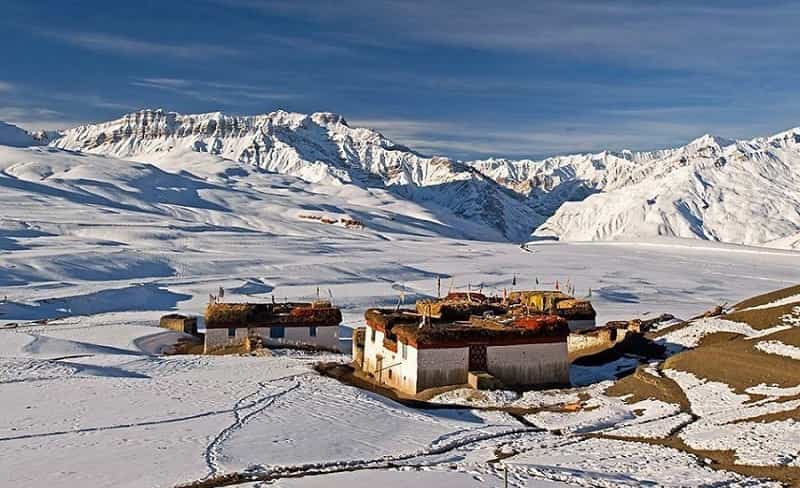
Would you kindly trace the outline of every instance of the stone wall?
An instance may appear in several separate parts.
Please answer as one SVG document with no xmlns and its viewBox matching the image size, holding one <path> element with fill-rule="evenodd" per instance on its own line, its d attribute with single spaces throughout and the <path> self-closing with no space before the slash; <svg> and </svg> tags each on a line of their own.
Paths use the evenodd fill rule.
<svg viewBox="0 0 800 488">
<path fill-rule="evenodd" d="M 597 329 L 580 333 L 571 333 L 568 337 L 568 351 L 571 356 L 585 351 L 603 349 L 613 346 L 613 342 L 611 338 L 611 329 Z"/>
<path fill-rule="evenodd" d="M 229 329 L 219 329 L 213 328 L 206 330 L 205 334 L 204 349 L 204 353 L 208 353 L 216 349 L 223 347 L 244 345 L 248 338 L 248 329 L 244 328 L 239 328 L 233 329 L 234 336 L 229 336 Z"/>
<path fill-rule="evenodd" d="M 641 334 L 641 323 L 637 321 L 628 322 L 610 323 L 603 327 L 577 332 L 571 333 L 568 338 L 568 349 L 570 357 L 574 359 L 581 356 L 593 354 L 613 347 L 632 335 Z"/>
</svg>

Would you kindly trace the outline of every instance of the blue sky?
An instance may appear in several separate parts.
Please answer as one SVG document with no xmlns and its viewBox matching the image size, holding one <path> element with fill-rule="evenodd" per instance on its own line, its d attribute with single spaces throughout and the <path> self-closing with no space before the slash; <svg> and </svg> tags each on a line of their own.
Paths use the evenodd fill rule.
<svg viewBox="0 0 800 488">
<path fill-rule="evenodd" d="M 251 115 L 281 108 L 299 112 L 330 111 L 341 113 L 353 125 L 368 125 L 419 151 L 466 158 L 490 156 L 535 157 L 559 153 L 608 149 L 649 149 L 684 143 L 704 133 L 743 138 L 764 135 L 800 125 L 800 100 L 794 95 L 800 80 L 800 44 L 797 40 L 800 2 L 607 1 L 603 0 L 537 1 L 296 0 L 292 1 L 230 0 L 103 2 L 0 0 L 0 119 L 31 128 L 55 128 L 110 119 L 144 107 L 160 107 L 185 113 L 217 111 Z"/>
</svg>

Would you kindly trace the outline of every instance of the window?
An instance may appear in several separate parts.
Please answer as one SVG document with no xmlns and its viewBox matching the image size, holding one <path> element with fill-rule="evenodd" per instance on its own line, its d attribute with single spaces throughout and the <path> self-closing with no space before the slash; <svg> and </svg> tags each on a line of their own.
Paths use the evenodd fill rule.
<svg viewBox="0 0 800 488">
<path fill-rule="evenodd" d="M 312 337 L 316 337 L 317 335 L 317 330 L 316 326 L 310 326 L 309 329 L 309 336 Z"/>
<path fill-rule="evenodd" d="M 373 342 L 373 344 L 376 340 L 376 330 L 371 328 L 371 342 Z"/>
<path fill-rule="evenodd" d="M 227 330 L 227 334 L 229 338 L 234 338 L 236 334 L 236 329 L 234 328 L 228 328 Z"/>
<path fill-rule="evenodd" d="M 390 368 L 388 371 L 388 378 L 391 379 L 392 379 L 392 371 Z"/>
<path fill-rule="evenodd" d="M 405 343 L 401 343 L 401 354 L 403 359 L 406 360 L 407 358 L 407 344 Z"/>
<path fill-rule="evenodd" d="M 270 330 L 269 334 L 270 338 L 276 339 L 285 337 L 285 331 L 284 327 L 271 327 Z"/>
</svg>

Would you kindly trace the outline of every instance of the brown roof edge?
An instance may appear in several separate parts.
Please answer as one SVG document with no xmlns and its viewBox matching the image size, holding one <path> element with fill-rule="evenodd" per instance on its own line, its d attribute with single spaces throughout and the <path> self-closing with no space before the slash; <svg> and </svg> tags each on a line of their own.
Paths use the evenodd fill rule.
<svg viewBox="0 0 800 488">
<path fill-rule="evenodd" d="M 249 328 L 269 328 L 273 327 L 296 328 L 321 327 L 339 327 L 341 323 L 322 323 L 286 324 L 272 322 L 268 323 L 250 323 L 246 324 L 236 323 L 214 323 L 210 324 L 206 323 L 205 328 L 208 329 Z"/>
<path fill-rule="evenodd" d="M 400 340 L 416 347 L 465 347 L 471 345 L 512 345 L 565 342 L 569 334 L 569 328 L 565 324 L 554 329 L 532 329 L 520 327 L 499 325 L 493 326 L 455 323 L 446 325 L 441 324 L 423 327 L 404 325 L 392 327 L 391 332 Z"/>
<path fill-rule="evenodd" d="M 446 341 L 447 340 L 419 343 L 415 340 L 411 340 L 406 344 L 420 350 L 429 349 L 441 349 L 464 348 L 471 346 L 502 347 L 506 346 L 521 345 L 551 344 L 560 343 L 566 344 L 567 336 L 553 337 L 515 337 L 495 338 L 483 341 L 460 340 Z"/>
</svg>

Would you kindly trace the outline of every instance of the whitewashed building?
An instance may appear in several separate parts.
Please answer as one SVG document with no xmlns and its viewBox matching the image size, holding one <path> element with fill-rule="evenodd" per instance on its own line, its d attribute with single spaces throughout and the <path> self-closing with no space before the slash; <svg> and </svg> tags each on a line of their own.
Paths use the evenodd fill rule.
<svg viewBox="0 0 800 488">
<path fill-rule="evenodd" d="M 254 304 L 218 304 L 210 305 L 205 318 L 205 336 L 204 351 L 209 352 L 229 346 L 241 346 L 248 342 L 258 342 L 270 346 L 304 346 L 339 351 L 339 325 L 341 321 L 341 314 L 338 308 L 332 307 L 327 303 Z M 235 310 L 231 314 L 225 310 Z"/>
<path fill-rule="evenodd" d="M 361 361 L 360 368 L 377 382 L 412 395 L 429 388 L 467 384 L 469 373 L 487 373 L 507 386 L 527 386 L 560 385 L 569 383 L 569 362 L 567 356 L 567 338 L 569 331 L 566 324 L 555 332 L 544 334 L 540 331 L 516 327 L 463 323 L 436 323 L 420 326 L 420 316 L 410 311 L 392 311 L 372 309 L 367 311 L 362 351 L 358 351 Z M 354 340 L 354 348 L 359 347 Z"/>
</svg>

